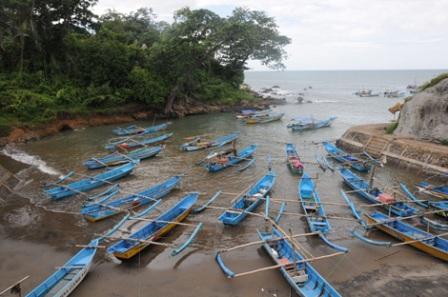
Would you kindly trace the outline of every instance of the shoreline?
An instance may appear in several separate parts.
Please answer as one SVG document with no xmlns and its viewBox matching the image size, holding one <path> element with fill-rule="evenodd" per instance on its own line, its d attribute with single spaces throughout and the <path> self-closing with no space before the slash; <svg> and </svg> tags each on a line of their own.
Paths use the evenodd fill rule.
<svg viewBox="0 0 448 297">
<path fill-rule="evenodd" d="M 105 113 L 99 112 L 86 115 L 66 115 L 47 123 L 32 127 L 25 125 L 12 127 L 8 135 L 0 138 L 0 147 L 13 143 L 22 143 L 39 140 L 45 137 L 52 136 L 64 131 L 97 126 L 115 124 L 128 123 L 140 120 L 157 119 L 174 119 L 194 115 L 225 112 L 236 112 L 242 109 L 255 109 L 260 110 L 269 108 L 272 106 L 284 104 L 285 100 L 270 97 L 264 98 L 252 90 L 255 98 L 252 100 L 243 100 L 233 104 L 225 104 L 221 103 L 207 104 L 198 101 L 188 100 L 173 106 L 174 113 L 170 114 L 161 113 L 141 105 L 131 105 L 119 108 L 115 112 Z"/>
</svg>

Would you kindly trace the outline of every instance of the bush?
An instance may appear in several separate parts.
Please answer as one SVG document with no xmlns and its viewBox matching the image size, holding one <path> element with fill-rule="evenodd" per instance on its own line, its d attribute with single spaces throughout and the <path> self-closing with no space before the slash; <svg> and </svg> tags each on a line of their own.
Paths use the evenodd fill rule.
<svg viewBox="0 0 448 297">
<path fill-rule="evenodd" d="M 423 91 L 429 88 L 434 86 L 440 82 L 441 81 L 448 78 L 448 73 L 443 73 L 432 79 L 428 82 L 427 82 L 421 86 L 419 88 L 420 91 Z"/>
<path fill-rule="evenodd" d="M 398 126 L 398 122 L 393 122 L 391 123 L 387 126 L 385 130 L 386 132 L 386 134 L 392 134 Z"/>
</svg>

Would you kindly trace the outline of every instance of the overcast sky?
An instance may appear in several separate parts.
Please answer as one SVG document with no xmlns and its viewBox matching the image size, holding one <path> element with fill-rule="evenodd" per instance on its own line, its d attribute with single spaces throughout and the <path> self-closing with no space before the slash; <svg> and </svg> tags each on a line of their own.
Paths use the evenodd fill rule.
<svg viewBox="0 0 448 297">
<path fill-rule="evenodd" d="M 228 16 L 237 5 L 255 10 L 263 10 L 276 19 L 280 32 L 292 39 L 292 43 L 286 48 L 288 55 L 286 62 L 287 70 L 326 70 L 349 69 L 448 69 L 448 0 L 294 0 L 199 0 L 195 1 L 179 0 L 100 0 L 94 10 L 98 15 L 112 8 L 120 12 L 134 11 L 141 7 L 152 7 L 159 20 L 171 22 L 174 11 L 185 6 L 209 9 L 223 16 Z M 252 70 L 262 70 L 267 69 L 256 63 L 250 63 Z"/>
</svg>

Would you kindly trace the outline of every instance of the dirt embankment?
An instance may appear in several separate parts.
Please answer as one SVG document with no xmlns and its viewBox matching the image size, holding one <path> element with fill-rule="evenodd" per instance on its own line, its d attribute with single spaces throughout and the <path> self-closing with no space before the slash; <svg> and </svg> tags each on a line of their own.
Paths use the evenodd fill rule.
<svg viewBox="0 0 448 297">
<path fill-rule="evenodd" d="M 24 142 L 34 140 L 53 135 L 65 130 L 71 130 L 88 127 L 111 124 L 128 123 L 138 120 L 153 119 L 155 118 L 160 119 L 177 118 L 192 115 L 216 112 L 225 112 L 238 111 L 245 108 L 261 109 L 265 109 L 272 105 L 277 105 L 285 103 L 282 99 L 266 98 L 256 98 L 258 99 L 247 101 L 243 100 L 236 104 L 231 105 L 223 104 L 205 104 L 201 102 L 189 99 L 177 102 L 173 106 L 173 113 L 169 114 L 165 114 L 149 109 L 144 106 L 135 106 L 119 107 L 116 112 L 102 113 L 92 114 L 84 116 L 74 116 L 66 115 L 48 123 L 35 127 L 30 127 L 24 126 L 12 128 L 8 136 L 0 138 L 0 147 L 9 143 Z"/>
<path fill-rule="evenodd" d="M 338 141 L 338 145 L 350 151 L 360 152 L 365 151 L 377 158 L 385 158 L 387 162 L 423 171 L 448 174 L 448 146 L 434 143 L 426 141 L 386 134 L 385 129 L 388 124 L 378 124 L 374 125 L 365 125 L 355 126 L 348 129 Z"/>
</svg>

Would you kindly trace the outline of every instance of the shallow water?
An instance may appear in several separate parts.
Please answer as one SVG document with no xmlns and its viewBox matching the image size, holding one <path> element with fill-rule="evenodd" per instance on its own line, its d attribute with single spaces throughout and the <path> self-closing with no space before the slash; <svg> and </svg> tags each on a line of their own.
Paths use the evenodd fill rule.
<svg viewBox="0 0 448 297">
<path fill-rule="evenodd" d="M 284 143 L 293 142 L 306 164 L 306 172 L 317 177 L 317 188 L 323 202 L 345 203 L 338 191 L 343 187 L 338 173 L 322 172 L 314 163 L 314 156 L 321 148 L 312 142 L 337 139 L 352 124 L 371 122 L 385 122 L 393 117 L 386 111 L 397 99 L 377 98 L 356 98 L 344 88 L 344 95 L 335 90 L 332 97 L 327 85 L 312 80 L 291 82 L 283 77 L 273 77 L 267 82 L 261 75 L 252 85 L 268 87 L 277 84 L 286 89 L 293 89 L 288 84 L 297 86 L 295 92 L 310 84 L 314 87 L 306 96 L 321 103 L 299 104 L 294 103 L 294 94 L 286 96 L 288 103 L 273 109 L 286 113 L 284 120 L 264 125 L 247 126 L 234 119 L 233 114 L 214 114 L 194 116 L 174 121 L 169 130 L 176 135 L 166 143 L 166 150 L 158 157 L 142 162 L 133 175 L 122 180 L 119 184 L 127 191 L 138 191 L 173 175 L 184 174 L 182 187 L 164 199 L 162 208 L 167 208 L 189 191 L 201 191 L 200 201 L 204 201 L 218 190 L 238 194 L 265 173 L 268 167 L 268 155 L 272 160 L 272 167 L 278 176 L 272 196 L 279 199 L 297 199 L 297 177 L 292 176 L 285 165 Z M 96 223 L 88 223 L 78 214 L 82 201 L 81 197 L 72 197 L 55 203 L 40 195 L 40 184 L 49 177 L 38 168 L 43 166 L 57 172 L 77 171 L 87 173 L 81 162 L 91 156 L 105 153 L 103 146 L 112 135 L 111 131 L 115 126 L 111 125 L 66 132 L 36 142 L 20 145 L 14 148 L 40 158 L 37 166 L 19 170 L 18 175 L 27 183 L 20 191 L 21 197 L 8 197 L 0 212 L 0 289 L 28 274 L 32 277 L 22 285 L 25 292 L 40 282 L 54 269 L 76 252 L 75 244 L 84 243 L 117 223 L 119 217 Z M 221 211 L 210 209 L 201 214 L 190 216 L 186 222 L 204 222 L 205 226 L 194 245 L 176 257 L 170 257 L 170 248 L 150 247 L 130 261 L 120 264 L 106 256 L 101 249 L 88 277 L 72 295 L 78 297 L 99 296 L 291 296 L 290 288 L 277 271 L 270 271 L 232 280 L 226 279 L 213 260 L 214 252 L 219 249 L 257 240 L 256 229 L 265 229 L 265 224 L 260 218 L 250 217 L 237 227 L 226 227 L 216 220 Z M 448 270 L 444 263 L 409 247 L 387 249 L 368 246 L 351 238 L 349 232 L 357 223 L 346 220 L 331 220 L 332 230 L 328 237 L 351 250 L 347 255 L 316 262 L 315 267 L 343 296 L 442 296 L 448 294 L 448 284 L 445 276 Z M 204 156 L 205 152 L 184 153 L 178 150 L 185 137 L 206 133 L 216 136 L 237 130 L 241 131 L 238 148 L 257 143 L 256 164 L 240 174 L 235 167 L 211 175 L 194 163 Z M 244 271 L 272 264 L 264 251 L 255 246 L 225 254 L 225 262 L 236 271 Z M 286 124 L 290 117 L 311 114 L 319 118 L 336 115 L 337 119 L 332 127 L 300 134 L 287 131 Z M 412 172 L 387 166 L 377 171 L 378 185 L 395 186 L 400 179 L 410 184 L 421 178 Z M 300 242 L 315 256 L 334 252 L 315 238 L 300 238 Z M 292 216 L 285 216 L 281 222 L 282 226 L 294 233 L 308 232 L 305 220 Z M 184 227 L 178 227 L 161 241 L 178 244 L 186 239 L 190 230 Z M 345 205 L 328 206 L 325 211 L 330 215 L 350 217 L 349 209 Z M 223 195 L 215 202 L 216 206 L 228 206 L 233 195 Z M 287 212 L 300 212 L 298 204 L 289 202 Z M 391 239 L 379 233 L 374 233 L 375 238 Z M 358 197 L 351 196 L 359 206 L 362 202 Z M 257 79 L 250 74 L 247 79 L 249 83 Z M 273 204 L 272 210 L 275 214 L 279 206 Z M 151 126 L 151 121 L 137 123 Z M 439 282 L 433 286 L 427 285 L 434 281 Z M 7 167 L 13 166 L 2 162 Z"/>
</svg>

